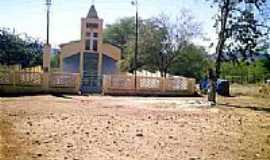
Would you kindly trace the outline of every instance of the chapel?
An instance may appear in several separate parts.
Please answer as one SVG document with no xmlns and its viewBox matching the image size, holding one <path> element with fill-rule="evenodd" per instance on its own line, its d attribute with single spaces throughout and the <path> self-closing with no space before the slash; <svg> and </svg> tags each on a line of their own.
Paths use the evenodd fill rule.
<svg viewBox="0 0 270 160">
<path fill-rule="evenodd" d="M 91 5 L 90 9 L 86 17 L 81 18 L 81 39 L 77 41 L 73 41 L 66 43 L 60 45 L 60 69 L 62 72 L 73 73 L 80 73 L 82 82 L 81 89 L 84 92 L 93 93 L 97 93 L 101 92 L 102 84 L 102 78 L 104 74 L 114 74 L 118 73 L 118 69 L 117 64 L 121 57 L 121 49 L 115 45 L 103 42 L 103 19 L 99 17 L 96 10 L 95 5 Z"/>
</svg>

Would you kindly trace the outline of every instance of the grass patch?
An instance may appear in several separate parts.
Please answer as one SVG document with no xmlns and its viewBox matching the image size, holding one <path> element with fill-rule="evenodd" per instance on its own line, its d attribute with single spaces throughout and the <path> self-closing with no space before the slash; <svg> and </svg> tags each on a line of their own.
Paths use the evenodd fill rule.
<svg viewBox="0 0 270 160">
<path fill-rule="evenodd" d="M 246 96 L 255 97 L 270 98 L 270 85 L 258 84 L 248 84 L 244 85 L 236 84 L 232 84 L 230 90 L 231 88 L 231 95 L 234 96 Z"/>
</svg>

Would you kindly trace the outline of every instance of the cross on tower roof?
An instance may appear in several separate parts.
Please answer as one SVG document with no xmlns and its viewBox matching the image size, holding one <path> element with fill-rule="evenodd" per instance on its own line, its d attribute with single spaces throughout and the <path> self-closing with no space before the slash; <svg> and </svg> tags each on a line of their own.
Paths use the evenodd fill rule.
<svg viewBox="0 0 270 160">
<path fill-rule="evenodd" d="M 94 5 L 95 0 L 92 0 L 92 4 L 87 16 L 89 18 L 98 18 L 98 15 Z"/>
</svg>

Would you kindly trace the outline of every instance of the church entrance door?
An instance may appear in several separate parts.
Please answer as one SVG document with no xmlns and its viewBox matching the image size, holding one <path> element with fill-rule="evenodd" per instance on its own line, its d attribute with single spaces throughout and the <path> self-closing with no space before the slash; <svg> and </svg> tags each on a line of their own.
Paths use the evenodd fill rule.
<svg viewBox="0 0 270 160">
<path fill-rule="evenodd" d="M 84 53 L 83 75 L 82 80 L 81 91 L 84 93 L 101 93 L 101 77 L 98 77 L 98 54 L 92 53 Z"/>
</svg>

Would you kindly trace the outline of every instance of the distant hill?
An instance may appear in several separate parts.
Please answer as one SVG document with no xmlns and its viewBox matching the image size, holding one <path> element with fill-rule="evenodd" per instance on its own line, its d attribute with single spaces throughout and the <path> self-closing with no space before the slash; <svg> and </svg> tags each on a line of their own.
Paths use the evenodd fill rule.
<svg viewBox="0 0 270 160">
<path fill-rule="evenodd" d="M 255 54 L 251 57 L 250 57 L 246 59 L 258 60 L 262 60 L 266 59 L 270 60 L 270 53 L 257 53 Z M 233 55 L 235 58 L 236 59 L 240 60 L 244 58 L 240 53 L 238 54 L 233 54 Z M 211 60 L 216 60 L 217 56 L 217 54 L 213 54 L 211 55 L 210 55 L 207 57 Z M 228 55 L 226 55 L 224 56 L 225 60 L 228 60 L 232 58 Z"/>
</svg>

